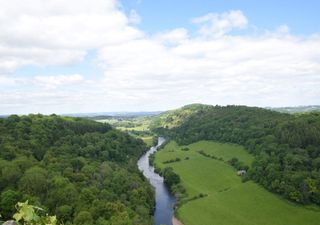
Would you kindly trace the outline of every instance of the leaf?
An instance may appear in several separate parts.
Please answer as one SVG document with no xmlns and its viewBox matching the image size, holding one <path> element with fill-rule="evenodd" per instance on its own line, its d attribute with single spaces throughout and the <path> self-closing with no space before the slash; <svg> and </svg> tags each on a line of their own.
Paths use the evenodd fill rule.
<svg viewBox="0 0 320 225">
<path fill-rule="evenodd" d="M 17 222 L 21 220 L 23 216 L 22 215 L 19 211 L 17 214 L 16 212 L 13 216 L 13 218 L 16 220 L 14 221 L 18 221 Z"/>
</svg>

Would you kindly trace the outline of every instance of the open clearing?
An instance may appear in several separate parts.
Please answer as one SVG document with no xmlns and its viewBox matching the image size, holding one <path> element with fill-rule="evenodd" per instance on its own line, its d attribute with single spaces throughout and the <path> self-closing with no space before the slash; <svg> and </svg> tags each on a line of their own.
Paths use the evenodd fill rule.
<svg viewBox="0 0 320 225">
<path fill-rule="evenodd" d="M 233 157 L 237 157 L 241 161 L 249 165 L 253 159 L 241 146 L 230 144 L 225 144 L 209 141 L 202 141 L 188 145 L 189 150 L 185 151 L 181 150 L 186 146 L 179 146 L 173 140 L 161 150 L 156 153 L 155 164 L 161 168 L 168 167 L 172 167 L 176 173 L 180 175 L 182 183 L 190 197 L 203 193 L 209 196 L 188 202 L 178 209 L 177 214 L 178 218 L 186 225 L 282 225 L 288 224 L 293 225 L 320 225 L 320 208 L 313 206 L 301 206 L 284 200 L 278 196 L 267 191 L 258 185 L 250 181 L 244 184 L 236 174 L 236 170 L 230 166 L 225 162 Z M 213 155 L 218 158 L 223 158 L 223 162 L 218 160 L 206 157 L 198 153 L 199 149 L 208 154 Z M 182 161 L 166 164 L 162 162 L 177 158 L 178 156 Z"/>
<path fill-rule="evenodd" d="M 154 146 L 153 145 L 153 136 L 148 136 L 144 137 L 141 137 L 141 138 L 145 143 L 148 147 Z"/>
</svg>

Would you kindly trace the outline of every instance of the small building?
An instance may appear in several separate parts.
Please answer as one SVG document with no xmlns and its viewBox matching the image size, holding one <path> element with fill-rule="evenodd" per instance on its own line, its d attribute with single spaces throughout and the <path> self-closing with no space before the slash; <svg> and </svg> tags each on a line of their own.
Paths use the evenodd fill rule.
<svg viewBox="0 0 320 225">
<path fill-rule="evenodd" d="M 240 176 L 244 176 L 246 174 L 246 170 L 239 170 L 238 172 L 237 170 L 237 175 Z"/>
</svg>

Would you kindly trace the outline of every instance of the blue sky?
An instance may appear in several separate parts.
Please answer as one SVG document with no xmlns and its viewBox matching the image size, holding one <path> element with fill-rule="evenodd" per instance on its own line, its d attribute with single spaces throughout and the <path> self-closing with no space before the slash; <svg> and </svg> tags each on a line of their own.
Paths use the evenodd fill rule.
<svg viewBox="0 0 320 225">
<path fill-rule="evenodd" d="M 39 4 L 39 0 L 32 0 L 22 3 L 18 0 L 0 0 L 0 73 L 0 114 L 97 112 L 108 111 L 140 111 L 165 110 L 196 102 L 211 104 L 238 104 L 260 106 L 289 106 L 319 104 L 320 68 L 320 1 L 283 1 L 223 0 L 215 1 L 203 0 L 199 1 L 165 0 L 160 1 L 142 0 L 70 0 L 66 2 L 55 0 L 47 0 L 45 4 Z"/>
<path fill-rule="evenodd" d="M 126 12 L 135 9 L 143 19 L 139 27 L 149 32 L 157 32 L 160 30 L 172 29 L 176 27 L 184 27 L 193 28 L 189 22 L 191 18 L 203 15 L 212 12 L 222 12 L 230 10 L 241 10 L 255 26 L 266 29 L 273 29 L 281 24 L 287 24 L 290 28 L 291 32 L 297 34 L 309 34 L 320 31 L 320 15 L 319 11 L 320 7 L 320 1 L 314 0 L 300 1 L 302 0 L 271 0 L 265 1 L 243 0 L 207 0 L 195 1 L 173 0 L 163 0 L 159 1 L 147 0 L 135 1 L 137 0 L 126 0 L 121 2 Z"/>
</svg>

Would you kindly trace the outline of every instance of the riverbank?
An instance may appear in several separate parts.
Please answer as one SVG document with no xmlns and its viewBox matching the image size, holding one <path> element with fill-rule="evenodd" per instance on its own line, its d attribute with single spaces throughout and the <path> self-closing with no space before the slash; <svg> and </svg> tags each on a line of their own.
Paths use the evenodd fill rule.
<svg viewBox="0 0 320 225">
<path fill-rule="evenodd" d="M 184 225 L 180 222 L 182 221 L 180 221 L 175 217 L 173 217 L 172 220 L 172 224 L 175 225 Z"/>
</svg>

